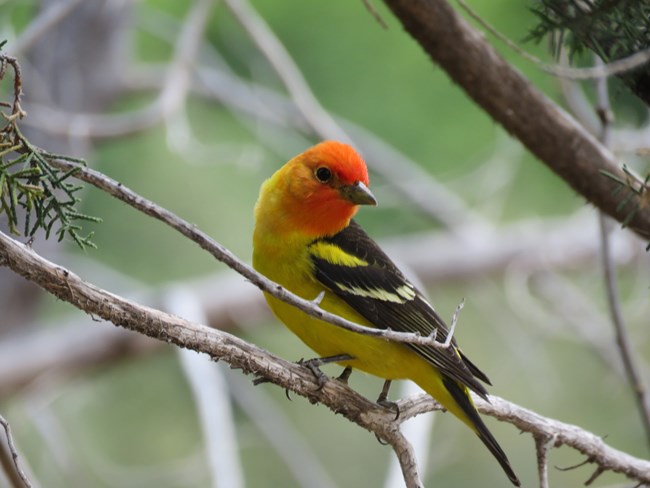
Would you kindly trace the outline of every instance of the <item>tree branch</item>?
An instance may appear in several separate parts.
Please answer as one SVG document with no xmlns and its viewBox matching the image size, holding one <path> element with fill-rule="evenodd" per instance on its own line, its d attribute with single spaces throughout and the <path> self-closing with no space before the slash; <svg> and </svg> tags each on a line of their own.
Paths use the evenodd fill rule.
<svg viewBox="0 0 650 488">
<path fill-rule="evenodd" d="M 222 359 L 232 367 L 241 369 L 246 373 L 265 378 L 274 383 L 308 398 L 312 403 L 320 402 L 393 445 L 403 467 L 406 480 L 417 480 L 416 466 L 407 460 L 411 449 L 399 432 L 398 424 L 393 421 L 394 413 L 369 401 L 338 381 L 329 381 L 322 387 L 309 369 L 286 361 L 227 333 L 189 322 L 183 319 L 125 299 L 85 282 L 73 273 L 42 258 L 28 247 L 0 233 L 0 265 L 6 266 L 27 279 L 34 282 L 55 296 L 94 316 L 98 316 L 117 325 L 178 346 L 205 353 L 216 360 Z M 409 482 L 409 488 L 422 486 Z"/>
<path fill-rule="evenodd" d="M 650 461 L 637 458 L 607 445 L 602 438 L 577 426 L 548 418 L 496 396 L 490 395 L 489 403 L 473 394 L 471 395 L 479 412 L 511 424 L 525 432 L 548 439 L 553 439 L 553 447 L 568 446 L 587 456 L 589 463 L 595 464 L 601 469 L 624 474 L 629 478 L 644 483 L 650 483 Z M 408 418 L 440 407 L 427 395 L 419 395 L 398 402 L 401 417 Z"/>
<path fill-rule="evenodd" d="M 40 257 L 30 248 L 0 233 L 0 264 L 34 282 L 52 294 L 93 316 L 98 316 L 117 325 L 178 346 L 206 353 L 216 360 L 222 359 L 232 367 L 268 380 L 307 398 L 313 403 L 319 402 L 390 443 L 399 455 L 406 478 L 412 470 L 409 449 L 398 430 L 393 411 L 385 409 L 366 399 L 338 381 L 329 381 L 321 388 L 311 372 L 305 368 L 282 359 L 228 333 L 189 322 L 183 319 L 130 301 L 83 281 L 73 273 Z M 640 482 L 650 482 L 650 462 L 638 459 L 608 446 L 598 437 L 575 426 L 550 419 L 496 397 L 491 397 L 491 404 L 473 397 L 480 411 L 512 424 L 524 431 L 547 436 L 556 436 L 555 446 L 568 445 L 586 455 L 601 468 L 621 473 Z M 400 423 L 417 414 L 441 407 L 427 395 L 400 401 Z"/>
<path fill-rule="evenodd" d="M 650 208 L 635 195 L 628 207 L 618 208 L 620 201 L 614 193 L 617 185 L 601 173 L 605 171 L 626 180 L 614 156 L 567 114 L 536 89 L 531 83 L 509 65 L 483 37 L 476 31 L 444 0 L 384 0 L 406 29 L 418 42 L 435 63 L 440 65 L 455 82 L 482 108 L 509 132 L 520 140 L 530 151 L 568 183 L 573 189 L 597 207 L 620 222 L 625 222 L 631 208 L 637 209 L 628 226 L 647 240 L 650 236 Z"/>
<path fill-rule="evenodd" d="M 548 475 L 548 455 L 550 444 L 553 440 L 540 435 L 534 435 L 536 451 L 539 482 L 540 488 L 549 488 Z"/>
<path fill-rule="evenodd" d="M 598 256 L 598 244 L 595 231 L 590 225 L 593 221 L 592 211 L 572 217 L 567 221 L 546 220 L 516 223 L 500 227 L 486 239 L 480 232 L 465 239 L 459 239 L 435 233 L 402 237 L 398 240 L 384 240 L 381 245 L 401 263 L 415 272 L 415 276 L 425 284 L 442 284 L 470 279 L 477 274 L 502 273 L 516 261 L 517 268 L 528 274 L 542 270 L 596 266 Z M 63 374 L 73 374 L 120 358 L 150 353 L 158 349 L 158 343 L 140 335 L 112 327 L 88 327 L 86 323 L 67 320 L 68 326 L 54 331 L 45 326 L 37 335 L 0 341 L 0 399 L 9 397 L 44 373 L 55 370 Z M 261 320 L 269 311 L 256 289 L 234 274 L 219 273 L 211 277 L 194 280 L 187 285 L 200 301 L 211 326 L 225 331 L 236 325 Z M 555 306 L 559 306 L 561 315 L 573 317 L 587 310 L 595 314 L 590 303 L 576 309 L 574 305 L 582 303 L 584 298 L 573 296 L 563 283 L 546 273 L 535 280 L 539 286 L 545 285 L 554 294 L 547 299 Z M 644 254 L 642 245 L 632 233 L 613 236 L 611 254 L 615 263 L 628 264 L 635 258 Z M 578 329 L 579 339 L 605 356 L 608 365 L 619 366 L 618 357 L 610 353 L 608 339 L 595 334 L 592 326 L 589 330 Z M 135 294 L 143 303 L 160 303 L 160 293 L 166 290 L 162 288 Z M 585 322 L 592 324 L 599 317 L 590 315 Z M 550 248 L 563 251 L 550 254 Z M 613 367 L 615 371 L 622 374 L 622 368 Z M 545 326 L 546 333 L 552 332 Z"/>
</svg>

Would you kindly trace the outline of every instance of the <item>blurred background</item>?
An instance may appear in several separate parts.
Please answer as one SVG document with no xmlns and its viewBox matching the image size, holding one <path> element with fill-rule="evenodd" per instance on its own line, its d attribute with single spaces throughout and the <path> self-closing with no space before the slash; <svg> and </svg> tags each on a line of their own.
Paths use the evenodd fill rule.
<svg viewBox="0 0 650 488">
<path fill-rule="evenodd" d="M 648 440 L 617 350 L 605 298 L 597 213 L 493 122 L 431 62 L 381 2 L 374 2 L 385 29 L 360 1 L 332 0 L 327 2 L 171 0 L 0 0 L 0 39 L 22 65 L 27 116 L 22 125 L 32 142 L 50 151 L 88 159 L 88 164 L 196 225 L 246 261 L 250 261 L 253 208 L 260 184 L 286 161 L 322 138 L 351 139 L 367 160 L 379 207 L 360 211 L 357 219 L 426 290 L 440 313 L 449 320 L 458 302 L 466 299 L 456 335 L 465 352 L 494 382 L 490 392 L 547 416 L 578 425 L 606 439 L 607 444 L 639 457 L 648 458 Z M 97 321 L 43 294 L 4 268 L 0 270 L 0 412 L 9 422 L 32 479 L 44 487 L 402 487 L 392 470 L 392 451 L 362 429 L 297 396 L 288 402 L 283 390 L 268 384 L 253 387 L 251 379 L 220 364 Z M 99 248 L 82 251 L 72 242 L 53 243 L 37 237 L 33 248 L 110 292 L 231 332 L 292 361 L 313 354 L 269 314 L 257 289 L 174 231 L 91 187 L 83 195 L 82 212 L 103 218 L 102 224 L 85 224 Z M 406 423 L 425 422 L 410 434 L 419 447 L 427 486 L 506 486 L 507 480 L 489 453 L 467 428 L 449 415 L 436 413 Z M 647 385 L 650 357 L 649 260 L 642 241 L 612 223 L 611 241 L 621 292 L 622 311 Z M 616 119 L 611 145 L 621 160 L 647 174 L 647 108 L 613 80 L 609 90 Z M 593 86 L 554 79 L 488 34 L 499 51 L 553 100 L 578 111 L 585 126 L 597 130 Z M 472 7 L 498 30 L 550 64 L 555 62 L 546 45 L 522 42 L 539 20 L 531 11 L 532 1 L 472 0 Z M 526 487 L 537 485 L 534 439 L 488 417 L 488 423 Z M 556 469 L 584 461 L 576 452 L 564 448 L 550 451 L 550 486 L 580 486 L 593 472 L 588 466 L 562 473 Z M 370 398 L 376 398 L 383 381 L 356 372 L 349 384 Z M 605 473 L 594 486 L 625 486 L 623 477 Z M 5 78 L 0 89 L 4 101 L 12 86 Z M 0 471 L 0 486 L 12 486 Z"/>
</svg>

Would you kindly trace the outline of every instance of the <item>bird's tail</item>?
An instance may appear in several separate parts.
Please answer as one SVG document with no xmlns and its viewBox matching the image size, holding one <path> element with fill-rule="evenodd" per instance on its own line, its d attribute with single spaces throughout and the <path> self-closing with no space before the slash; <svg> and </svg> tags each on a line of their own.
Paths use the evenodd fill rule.
<svg viewBox="0 0 650 488">
<path fill-rule="evenodd" d="M 453 413 L 466 423 L 477 435 L 497 460 L 512 483 L 516 486 L 521 486 L 518 478 L 512 468 L 506 455 L 499 445 L 482 420 L 476 409 L 467 389 L 452 379 L 443 377 L 442 382 L 445 388 L 454 400 L 456 405 L 464 415 L 458 415 L 458 409 L 450 409 Z"/>
</svg>

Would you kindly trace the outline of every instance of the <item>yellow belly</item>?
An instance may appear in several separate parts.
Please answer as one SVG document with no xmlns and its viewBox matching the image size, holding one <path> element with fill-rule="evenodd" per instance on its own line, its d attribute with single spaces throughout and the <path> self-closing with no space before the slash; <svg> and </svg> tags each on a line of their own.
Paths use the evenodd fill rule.
<svg viewBox="0 0 650 488">
<path fill-rule="evenodd" d="M 439 371 L 415 352 L 405 345 L 370 336 L 354 333 L 315 318 L 272 296 L 265 293 L 266 300 L 274 313 L 286 326 L 320 357 L 326 357 L 346 354 L 355 359 L 338 362 L 343 366 L 348 366 L 381 378 L 393 380 L 402 379 L 409 379 L 415 382 L 473 430 L 475 429 L 468 417 L 463 413 L 442 383 L 442 377 Z M 308 300 L 314 300 L 322 292 L 326 293 L 320 304 L 321 308 L 358 324 L 371 327 L 372 325 L 348 305 L 305 274 L 296 274 L 292 268 L 287 277 L 280 273 L 268 277 L 291 290 L 301 290 L 296 294 Z M 256 268 L 264 274 L 263 267 L 258 264 Z M 299 275 L 306 277 L 298 282 Z"/>
<path fill-rule="evenodd" d="M 391 380 L 410 379 L 416 383 L 476 433 L 476 428 L 468 417 L 459 407 L 442 383 L 442 376 L 438 370 L 412 350 L 401 344 L 351 332 L 314 318 L 295 308 L 267 294 L 266 298 L 274 313 L 285 325 L 320 357 L 325 357 L 346 354 L 355 359 L 338 362 L 343 366 L 349 366 L 378 377 Z M 328 291 L 321 304 L 322 308 L 336 314 L 341 315 L 358 324 L 369 326 L 365 319 L 344 303 L 332 298 Z"/>
<path fill-rule="evenodd" d="M 266 299 L 274 313 L 285 325 L 320 357 L 324 357 L 345 354 L 355 359 L 340 362 L 341 365 L 352 367 L 385 379 L 397 379 L 420 377 L 423 367 L 431 375 L 433 368 L 412 351 L 403 345 L 378 338 L 354 333 L 312 317 L 297 309 L 267 294 Z M 319 307 L 361 325 L 372 326 L 364 318 L 332 294 L 327 291 Z M 323 290 L 313 287 L 314 296 L 305 296 L 306 299 L 313 299 Z"/>
</svg>

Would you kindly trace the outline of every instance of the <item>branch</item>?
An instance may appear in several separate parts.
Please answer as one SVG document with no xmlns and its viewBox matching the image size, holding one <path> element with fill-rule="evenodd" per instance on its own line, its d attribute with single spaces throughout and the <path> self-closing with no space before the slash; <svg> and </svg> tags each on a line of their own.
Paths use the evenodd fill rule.
<svg viewBox="0 0 650 488">
<path fill-rule="evenodd" d="M 650 461 L 637 458 L 607 445 L 602 438 L 577 426 L 542 416 L 532 411 L 503 399 L 497 396 L 491 395 L 489 403 L 472 393 L 473 399 L 479 412 L 490 416 L 513 425 L 522 431 L 548 439 L 553 439 L 553 447 L 568 446 L 587 456 L 589 463 L 593 463 L 603 470 L 611 471 L 623 474 L 629 478 L 644 483 L 650 483 Z M 440 406 L 427 395 L 408 398 L 399 402 L 400 415 L 406 419 L 422 413 L 440 408 Z"/>
<path fill-rule="evenodd" d="M 650 236 L 650 208 L 635 194 L 628 207 L 619 208 L 619 200 L 615 194 L 616 184 L 603 176 L 602 172 L 609 172 L 625 180 L 625 176 L 613 155 L 568 115 L 536 89 L 531 83 L 509 65 L 482 36 L 476 31 L 444 0 L 384 0 L 412 36 L 417 40 L 433 61 L 441 66 L 455 82 L 459 84 L 473 100 L 509 132 L 520 140 L 529 150 L 587 200 L 618 221 L 623 222 L 630 216 L 629 208 L 637 209 L 629 222 L 629 227 L 647 240 Z"/>
<path fill-rule="evenodd" d="M 14 442 L 10 426 L 7 420 L 0 414 L 0 424 L 4 429 L 6 435 L 7 443 L 12 459 L 13 463 L 13 467 L 19 478 L 26 488 L 30 488 L 33 486 L 22 469 L 20 465 L 19 459 L 19 455 Z"/>
<path fill-rule="evenodd" d="M 328 381 L 321 389 L 310 371 L 298 365 L 288 362 L 227 333 L 192 323 L 178 317 L 129 301 L 83 281 L 75 274 L 42 258 L 29 248 L 0 233 L 0 263 L 40 286 L 57 297 L 94 316 L 98 316 L 115 324 L 151 337 L 180 346 L 209 354 L 213 359 L 222 359 L 233 367 L 266 378 L 280 386 L 291 390 L 313 402 L 319 402 L 390 443 L 399 454 L 407 473 L 407 449 L 396 427 L 393 410 L 387 410 L 367 400 L 340 382 Z M 609 447 L 598 437 L 575 426 L 549 419 L 496 397 L 491 397 L 491 404 L 474 398 L 480 411 L 513 424 L 522 430 L 536 434 L 556 437 L 555 445 L 568 445 L 586 455 L 604 469 L 615 471 L 642 482 L 650 482 L 650 462 L 638 459 Z M 400 422 L 425 411 L 440 407 L 426 395 L 400 402 Z"/>
<path fill-rule="evenodd" d="M 550 445 L 553 440 L 540 435 L 534 435 L 536 449 L 539 484 L 540 488 L 549 488 L 548 475 L 548 453 Z"/>
<path fill-rule="evenodd" d="M 398 240 L 384 240 L 381 245 L 403 265 L 415 271 L 415 276 L 424 283 L 440 286 L 445 283 L 466 280 L 477 274 L 502 273 L 515 262 L 518 270 L 531 274 L 541 270 L 596 266 L 598 256 L 598 246 L 591 212 L 583 213 L 568 220 L 542 220 L 534 222 L 520 222 L 500 227 L 486 239 L 478 232 L 461 239 L 435 233 L 402 237 Z M 160 344 L 140 335 L 112 327 L 88 327 L 86 322 L 67 320 L 68 326 L 53 331 L 48 326 L 35 335 L 0 342 L 0 399 L 10 396 L 44 373 L 55 370 L 61 374 L 72 374 L 132 355 L 148 354 L 159 349 Z M 218 273 L 213 276 L 192 281 L 186 284 L 198 298 L 211 326 L 223 330 L 245 323 L 254 323 L 269 313 L 261 295 L 237 275 Z M 583 302 L 585 297 L 575 297 L 547 272 L 536 280 L 540 286 L 552 279 L 545 288 L 554 294 L 547 299 L 555 306 L 571 306 L 560 310 L 562 316 L 574 317 L 586 311 L 595 314 L 592 304 L 588 303 L 576 309 L 574 304 Z M 615 263 L 630 265 L 632 259 L 644 255 L 643 246 L 632 233 L 613 236 L 612 257 Z M 619 366 L 618 357 L 612 354 L 608 342 L 591 328 L 578 328 L 579 339 L 604 355 L 609 366 Z M 159 303 L 161 290 L 138 291 L 135 295 L 141 303 Z M 586 322 L 593 325 L 600 317 L 591 314 Z M 564 250 L 549 255 L 549 249 Z M 622 368 L 613 367 L 615 371 L 622 374 Z M 530 309 L 523 313 L 530 319 Z M 574 328 L 583 323 L 575 321 Z M 552 332 L 546 325 L 545 333 Z"/>
<path fill-rule="evenodd" d="M 308 398 L 312 403 L 319 402 L 380 437 L 393 446 L 404 468 L 405 480 L 417 479 L 414 462 L 409 462 L 410 448 L 399 432 L 398 424 L 393 421 L 394 413 L 365 399 L 338 381 L 329 381 L 324 386 L 320 385 L 310 370 L 299 365 L 290 363 L 227 333 L 189 322 L 181 318 L 127 300 L 81 280 L 77 275 L 40 257 L 28 247 L 0 233 L 0 264 L 6 266 L 27 279 L 34 282 L 55 296 L 94 316 L 100 317 L 117 325 L 178 346 L 205 353 L 216 360 L 222 359 L 231 366 L 263 378 Z M 422 485 L 409 482 L 409 487 L 418 487 Z"/>
<path fill-rule="evenodd" d="M 77 275 L 40 257 L 28 247 L 0 233 L 0 263 L 37 284 L 52 294 L 93 316 L 98 316 L 117 325 L 178 346 L 206 353 L 216 360 L 222 359 L 234 368 L 242 369 L 244 373 L 263 377 L 308 399 L 313 403 L 319 402 L 390 443 L 399 455 L 405 474 L 409 472 L 408 448 L 398 431 L 393 412 L 371 402 L 338 381 L 329 381 L 321 388 L 311 372 L 305 368 L 280 358 L 225 332 L 189 322 L 183 319 L 127 300 L 81 280 Z M 474 397 L 475 402 L 480 411 L 512 424 L 524 431 L 539 435 L 556 436 L 555 446 L 568 445 L 586 455 L 603 469 L 615 471 L 642 482 L 650 482 L 650 462 L 638 459 L 608 446 L 598 437 L 578 427 L 550 419 L 496 397 L 491 397 L 491 404 Z M 400 423 L 422 412 L 441 407 L 425 395 L 400 402 Z"/>
</svg>

